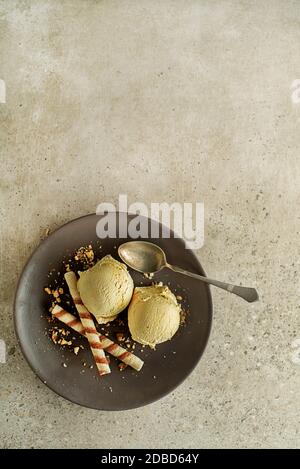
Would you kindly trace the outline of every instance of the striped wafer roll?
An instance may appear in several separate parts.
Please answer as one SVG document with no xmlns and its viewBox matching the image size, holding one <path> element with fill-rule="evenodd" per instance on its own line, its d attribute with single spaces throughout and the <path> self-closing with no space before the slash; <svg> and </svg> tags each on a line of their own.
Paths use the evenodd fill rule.
<svg viewBox="0 0 300 469">
<path fill-rule="evenodd" d="M 119 345 L 115 343 L 105 336 L 99 334 L 100 339 L 102 344 L 105 351 L 109 353 L 137 371 L 140 371 L 144 363 L 141 359 L 132 353 L 128 351 Z M 60 307 L 61 306 L 57 305 L 52 309 L 52 315 L 71 328 L 83 335 L 85 335 L 84 328 L 80 320 L 79 321 L 76 317 Z"/>
<path fill-rule="evenodd" d="M 97 366 L 100 375 L 104 375 L 110 373 L 110 368 L 104 352 L 103 350 L 103 346 L 101 342 L 97 331 L 91 314 L 85 307 L 82 302 L 77 289 L 77 280 L 76 276 L 74 272 L 70 271 L 70 272 L 65 273 L 65 278 L 70 291 L 71 296 L 74 302 L 80 318 L 83 327 L 87 338 Z"/>
</svg>

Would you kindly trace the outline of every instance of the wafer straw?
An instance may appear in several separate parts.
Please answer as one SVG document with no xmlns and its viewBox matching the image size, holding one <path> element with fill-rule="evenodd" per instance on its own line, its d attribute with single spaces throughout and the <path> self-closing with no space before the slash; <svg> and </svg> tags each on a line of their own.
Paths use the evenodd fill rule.
<svg viewBox="0 0 300 469">
<path fill-rule="evenodd" d="M 137 371 L 140 371 L 144 363 L 141 359 L 132 353 L 128 351 L 119 345 L 115 343 L 105 336 L 98 333 L 102 344 L 105 351 L 109 353 Z M 79 320 L 73 315 L 62 308 L 57 304 L 52 311 L 52 315 L 59 320 L 68 326 L 82 335 L 85 336 L 84 328 L 80 320 Z"/>
<path fill-rule="evenodd" d="M 86 308 L 83 304 L 78 291 L 77 286 L 77 280 L 76 276 L 74 272 L 70 271 L 70 272 L 65 273 L 65 278 L 72 298 L 77 309 L 78 313 L 92 352 L 100 375 L 104 375 L 110 373 L 110 368 L 104 352 L 103 347 L 98 334 L 91 314 Z"/>
</svg>

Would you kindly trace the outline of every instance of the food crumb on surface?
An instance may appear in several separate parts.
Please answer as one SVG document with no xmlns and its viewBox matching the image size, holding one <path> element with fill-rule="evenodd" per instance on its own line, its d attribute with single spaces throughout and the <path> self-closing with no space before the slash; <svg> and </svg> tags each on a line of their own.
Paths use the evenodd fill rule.
<svg viewBox="0 0 300 469">
<path fill-rule="evenodd" d="M 92 266 L 94 262 L 94 259 L 95 255 L 91 244 L 85 247 L 80 247 L 76 252 L 74 256 L 74 259 L 83 263 L 84 267 L 88 268 Z"/>
<path fill-rule="evenodd" d="M 119 342 L 121 342 L 125 341 L 125 337 L 123 333 L 116 333 L 116 337 Z"/>
<path fill-rule="evenodd" d="M 119 365 L 118 363 L 118 367 L 120 371 L 122 371 L 127 368 L 128 365 L 124 363 L 120 363 Z"/>
<path fill-rule="evenodd" d="M 154 273 L 145 273 L 143 274 L 145 278 L 150 279 L 152 279 L 154 277 Z"/>
<path fill-rule="evenodd" d="M 61 345 L 72 345 L 72 341 L 68 341 L 63 338 L 61 339 L 57 342 Z"/>
<path fill-rule="evenodd" d="M 73 350 L 75 355 L 78 355 L 78 353 L 80 349 L 79 345 L 78 347 L 77 345 L 76 348 L 75 346 Z"/>
<path fill-rule="evenodd" d="M 58 335 L 57 331 L 52 331 L 51 335 L 51 339 L 55 344 L 57 343 Z"/>
<path fill-rule="evenodd" d="M 182 309 L 180 311 L 180 324 L 181 326 L 185 324 L 186 322 L 188 312 L 186 310 Z"/>
</svg>

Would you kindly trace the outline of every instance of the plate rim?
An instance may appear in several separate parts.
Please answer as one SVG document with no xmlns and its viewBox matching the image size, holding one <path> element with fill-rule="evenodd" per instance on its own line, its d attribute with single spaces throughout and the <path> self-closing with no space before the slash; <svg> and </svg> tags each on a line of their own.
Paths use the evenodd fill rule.
<svg viewBox="0 0 300 469">
<path fill-rule="evenodd" d="M 121 412 L 141 408 L 158 401 L 162 399 L 172 392 L 184 382 L 191 374 L 199 363 L 205 351 L 211 334 L 213 319 L 213 304 L 211 290 L 209 284 L 205 284 L 207 292 L 209 312 L 210 312 L 206 335 L 202 350 L 193 366 L 189 369 L 188 373 L 181 378 L 176 384 L 158 396 L 143 403 L 133 406 L 125 407 L 122 409 L 111 408 L 101 409 L 97 407 L 80 403 L 64 394 L 59 392 L 48 383 L 34 367 L 27 355 L 22 343 L 21 335 L 19 332 L 19 316 L 17 312 L 17 307 L 18 295 L 20 292 L 20 288 L 23 277 L 32 259 L 41 247 L 43 245 L 58 231 L 62 229 L 66 226 L 81 219 L 98 215 L 92 212 L 75 218 L 64 223 L 55 229 L 45 238 L 41 240 L 31 253 L 23 266 L 19 275 L 17 284 L 15 289 L 13 305 L 13 319 L 14 329 L 18 344 L 25 359 L 30 368 L 39 379 L 45 385 L 55 394 L 78 406 L 104 412 Z M 198 266 L 199 270 L 203 272 L 203 276 L 207 277 L 206 273 L 198 258 L 193 250 L 190 250 Z M 116 214 L 125 213 L 129 216 L 134 215 L 128 212 L 114 211 L 116 212 L 107 212 Z M 176 236 L 177 239 L 184 243 L 184 238 Z M 171 235 L 174 235 L 174 231 L 170 229 Z M 149 220 L 151 220 L 151 217 L 143 217 Z M 159 222 L 162 226 L 164 225 L 160 222 Z"/>
</svg>

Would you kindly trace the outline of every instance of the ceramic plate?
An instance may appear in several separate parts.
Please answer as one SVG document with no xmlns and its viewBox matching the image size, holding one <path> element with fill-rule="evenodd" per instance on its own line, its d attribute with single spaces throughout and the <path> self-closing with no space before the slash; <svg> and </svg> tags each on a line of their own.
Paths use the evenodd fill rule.
<svg viewBox="0 0 300 469">
<path fill-rule="evenodd" d="M 149 285 L 153 282 L 162 282 L 168 285 L 174 293 L 182 297 L 182 307 L 187 312 L 186 320 L 172 340 L 159 345 L 155 351 L 137 344 L 134 352 L 146 362 L 141 371 L 137 372 L 128 367 L 123 371 L 119 371 L 117 359 L 112 358 L 110 363 L 111 374 L 99 378 L 93 365 L 93 358 L 87 345 L 76 357 L 73 350 L 53 343 L 49 331 L 53 324 L 48 322 L 49 297 L 43 290 L 49 283 L 48 271 L 63 272 L 63 260 L 73 255 L 79 247 L 92 244 L 97 258 L 109 254 L 118 259 L 117 247 L 131 238 L 104 239 L 100 240 L 96 234 L 96 225 L 100 217 L 94 213 L 74 220 L 66 224 L 48 236 L 33 253 L 22 272 L 17 289 L 15 300 L 15 326 L 18 339 L 24 355 L 33 370 L 46 385 L 61 396 L 79 405 L 102 410 L 121 410 L 134 408 L 148 404 L 164 396 L 176 388 L 189 374 L 201 358 L 210 333 L 212 318 L 212 304 L 210 291 L 208 285 L 196 280 L 165 269 L 159 273 L 151 280 L 136 272 L 130 270 L 136 286 Z M 192 272 L 204 275 L 204 271 L 193 252 L 185 248 L 184 241 L 174 237 L 172 233 L 169 239 L 144 239 L 157 244 L 165 251 L 169 262 Z M 115 341 L 119 326 L 112 322 L 108 330 L 111 339 Z M 76 338 L 76 344 L 85 344 L 84 338 L 72 333 Z M 126 310 L 123 315 L 126 321 Z M 129 221 L 133 216 L 127 216 Z"/>
</svg>

